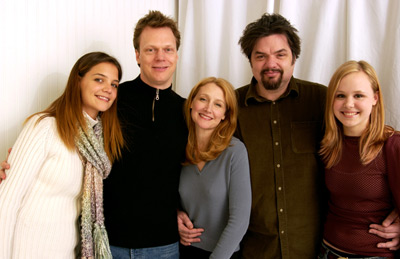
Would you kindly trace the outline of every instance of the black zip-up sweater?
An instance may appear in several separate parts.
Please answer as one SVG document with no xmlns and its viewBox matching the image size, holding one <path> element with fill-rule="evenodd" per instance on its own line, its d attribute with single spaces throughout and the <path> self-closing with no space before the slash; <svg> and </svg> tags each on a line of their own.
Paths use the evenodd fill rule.
<svg viewBox="0 0 400 259">
<path fill-rule="evenodd" d="M 187 140 L 187 130 L 183 115 L 183 107 L 184 99 L 169 88 L 164 90 L 158 90 L 144 83 L 139 76 L 134 80 L 122 83 L 118 90 L 118 113 L 121 123 L 126 145 L 122 153 L 122 159 L 114 163 L 110 175 L 104 182 L 104 207 L 105 223 L 111 245 L 129 248 L 140 248 L 160 246 L 171 244 L 179 240 L 177 224 L 177 213 L 179 177 L 182 163 L 184 159 Z"/>
</svg>

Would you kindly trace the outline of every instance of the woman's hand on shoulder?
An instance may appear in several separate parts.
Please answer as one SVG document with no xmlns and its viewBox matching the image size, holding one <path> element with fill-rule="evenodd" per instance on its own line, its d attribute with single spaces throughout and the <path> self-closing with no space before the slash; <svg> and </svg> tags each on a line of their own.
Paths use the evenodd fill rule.
<svg viewBox="0 0 400 259">
<path fill-rule="evenodd" d="M 1 167 L 0 172 L 0 183 L 4 180 L 6 179 L 6 175 L 5 170 L 7 170 L 11 167 L 10 166 L 7 162 L 9 155 L 11 151 L 11 148 L 8 149 L 8 154 L 6 158 L 7 159 L 0 163 Z"/>
</svg>

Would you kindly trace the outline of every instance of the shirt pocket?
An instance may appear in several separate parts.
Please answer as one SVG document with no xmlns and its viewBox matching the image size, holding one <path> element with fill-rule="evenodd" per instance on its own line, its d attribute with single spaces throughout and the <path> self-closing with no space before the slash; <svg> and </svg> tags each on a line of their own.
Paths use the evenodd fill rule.
<svg viewBox="0 0 400 259">
<path fill-rule="evenodd" d="M 317 121 L 308 121 L 304 122 L 291 122 L 291 134 L 292 148 L 294 153 L 316 153 L 318 150 L 321 133 L 322 129 L 321 128 L 321 122 Z"/>
</svg>

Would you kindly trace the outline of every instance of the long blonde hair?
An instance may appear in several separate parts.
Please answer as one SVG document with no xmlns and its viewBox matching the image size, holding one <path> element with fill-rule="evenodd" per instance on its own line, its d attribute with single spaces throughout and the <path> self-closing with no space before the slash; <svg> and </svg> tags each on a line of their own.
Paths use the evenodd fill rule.
<svg viewBox="0 0 400 259">
<path fill-rule="evenodd" d="M 74 65 L 70 73 L 66 87 L 63 94 L 52 103 L 49 107 L 42 111 L 34 114 L 27 118 L 26 121 L 38 113 L 40 117 L 37 122 L 47 117 L 54 117 L 56 120 L 57 130 L 62 141 L 69 150 L 75 150 L 75 138 L 77 135 L 79 126 L 86 130 L 87 126 L 83 115 L 81 89 L 80 84 L 80 79 L 93 67 L 101 63 L 109 63 L 115 65 L 118 71 L 118 79 L 120 80 L 122 76 L 122 70 L 118 61 L 114 58 L 102 52 L 91 52 L 81 57 Z M 105 150 L 111 162 L 117 159 L 121 156 L 121 152 L 124 142 L 120 125 L 117 114 L 117 98 L 107 111 L 101 113 L 101 117 L 103 125 L 103 129 Z"/>
<path fill-rule="evenodd" d="M 362 72 L 368 76 L 373 92 L 378 95 L 378 99 L 376 105 L 372 107 L 370 118 L 370 122 L 360 137 L 359 150 L 362 164 L 366 165 L 372 161 L 380 152 L 387 138 L 394 133 L 393 127 L 385 126 L 384 107 L 380 84 L 376 73 L 373 67 L 365 61 L 356 61 L 352 60 L 346 62 L 337 68 L 330 81 L 327 92 L 327 96 L 325 112 L 325 134 L 321 143 L 321 148 L 319 152 L 325 164 L 326 168 L 330 168 L 339 162 L 341 158 L 343 135 L 343 125 L 335 118 L 333 110 L 333 104 L 336 92 L 342 79 L 351 73 Z"/>
<path fill-rule="evenodd" d="M 208 77 L 200 81 L 191 91 L 185 103 L 184 113 L 189 132 L 188 137 L 188 142 L 186 148 L 186 160 L 184 164 L 196 164 L 201 161 L 208 161 L 213 160 L 221 154 L 229 145 L 232 137 L 236 129 L 237 123 L 237 114 L 238 110 L 236 97 L 233 86 L 225 79 L 212 77 Z M 224 93 L 226 106 L 225 119 L 221 121 L 212 134 L 208 146 L 207 151 L 203 152 L 198 149 L 195 125 L 191 117 L 191 106 L 200 88 L 208 83 L 213 83 L 220 87 Z"/>
</svg>

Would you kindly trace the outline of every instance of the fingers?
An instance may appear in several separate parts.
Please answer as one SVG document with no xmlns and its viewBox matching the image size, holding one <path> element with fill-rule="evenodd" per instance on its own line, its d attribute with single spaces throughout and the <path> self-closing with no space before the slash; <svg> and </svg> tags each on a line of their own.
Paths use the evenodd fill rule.
<svg viewBox="0 0 400 259">
<path fill-rule="evenodd" d="M 201 233 L 204 230 L 201 230 L 201 232 L 195 233 L 191 234 L 186 233 L 179 231 L 180 238 L 180 242 L 185 246 L 190 245 L 193 243 L 201 242 L 200 235 L 201 237 Z M 198 229 L 193 229 L 196 230 Z"/>
<path fill-rule="evenodd" d="M 383 238 L 388 239 L 388 241 L 386 242 L 378 243 L 376 247 L 383 248 L 392 250 L 396 250 L 400 248 L 400 224 L 398 214 L 399 213 L 395 210 L 394 209 L 384 221 L 382 225 L 376 224 L 371 224 L 370 226 L 369 233 L 371 233 Z"/>
<path fill-rule="evenodd" d="M 192 244 L 187 242 L 186 242 L 181 239 L 180 238 L 180 243 L 185 246 L 188 246 Z"/>
<path fill-rule="evenodd" d="M 395 238 L 400 236 L 400 223 L 398 218 L 396 218 L 389 226 L 385 226 L 387 227 L 377 224 L 371 224 L 370 226 L 369 233 L 371 233 L 384 238 L 389 239 Z"/>
<path fill-rule="evenodd" d="M 387 248 L 391 250 L 398 250 L 400 247 L 400 240 L 399 238 L 395 238 L 387 242 L 382 243 L 378 243 L 377 246 L 379 248 L 384 248 L 388 249 Z"/>
<path fill-rule="evenodd" d="M 185 226 L 185 225 L 182 224 L 178 226 L 179 235 L 180 235 L 182 241 L 186 243 L 200 242 L 201 241 L 199 237 L 201 236 L 202 232 L 204 232 L 204 229 L 200 228 L 194 228 L 190 229 Z"/>
<path fill-rule="evenodd" d="M 5 170 L 9 169 L 9 166 L 4 160 L 1 164 L 2 169 L 1 167 L 0 172 L 0 183 L 4 180 L 6 179 L 6 175 Z"/>
<path fill-rule="evenodd" d="M 1 170 L 1 171 L 5 172 L 4 171 L 9 169 L 10 167 L 10 166 L 7 162 L 7 160 L 3 161 L 2 160 L 1 164 L 0 164 L 2 169 Z"/>
<path fill-rule="evenodd" d="M 205 229 L 199 228 L 194 228 L 193 224 L 186 213 L 182 211 L 178 211 L 178 215 L 177 219 L 178 223 L 178 229 L 180 237 L 180 243 L 186 246 L 189 245 L 194 242 L 199 242 L 201 241 L 199 237 L 204 230 Z"/>
<path fill-rule="evenodd" d="M 8 153 L 5 161 L 1 162 L 0 167 L 1 165 L 0 174 L 0 183 L 4 180 L 6 179 L 6 175 L 5 170 L 8 170 L 10 167 L 11 166 L 7 163 L 9 155 L 10 155 L 12 148 L 9 148 L 8 151 Z"/>
<path fill-rule="evenodd" d="M 183 227 L 183 225 L 189 229 L 192 229 L 194 227 L 193 224 L 189 218 L 186 212 L 178 210 L 178 215 L 177 213 L 178 219 L 178 228 Z"/>
<path fill-rule="evenodd" d="M 369 233 L 374 234 L 380 237 L 387 239 L 391 239 L 396 238 L 398 237 L 398 233 L 395 233 L 391 232 L 387 233 L 375 230 L 370 229 Z"/>
<path fill-rule="evenodd" d="M 6 175 L 1 169 L 0 172 L 0 184 L 4 179 L 5 181 Z"/>
<path fill-rule="evenodd" d="M 374 234 L 378 236 L 386 239 L 390 239 L 394 238 L 399 237 L 399 229 L 400 225 L 398 223 L 394 223 L 388 227 L 384 227 L 380 225 L 376 224 L 371 224 L 370 226 L 369 233 Z"/>
<path fill-rule="evenodd" d="M 4 173 L 5 175 L 5 170 L 7 170 L 11 167 L 10 166 L 7 162 L 11 151 L 13 149 L 11 148 L 8 149 L 8 153 L 6 159 L 7 160 L 2 161 L 0 165 L 1 166 L 1 170 L 0 171 Z"/>
<path fill-rule="evenodd" d="M 189 239 L 193 239 L 198 237 L 201 236 L 202 232 L 204 232 L 204 229 L 199 228 L 189 229 L 185 228 L 181 228 L 177 230 L 179 230 L 179 235 L 180 233 L 181 238 Z"/>
<path fill-rule="evenodd" d="M 386 218 L 382 223 L 383 226 L 386 227 L 390 226 L 394 221 L 398 220 L 399 216 L 398 212 L 395 208 Z"/>
</svg>

